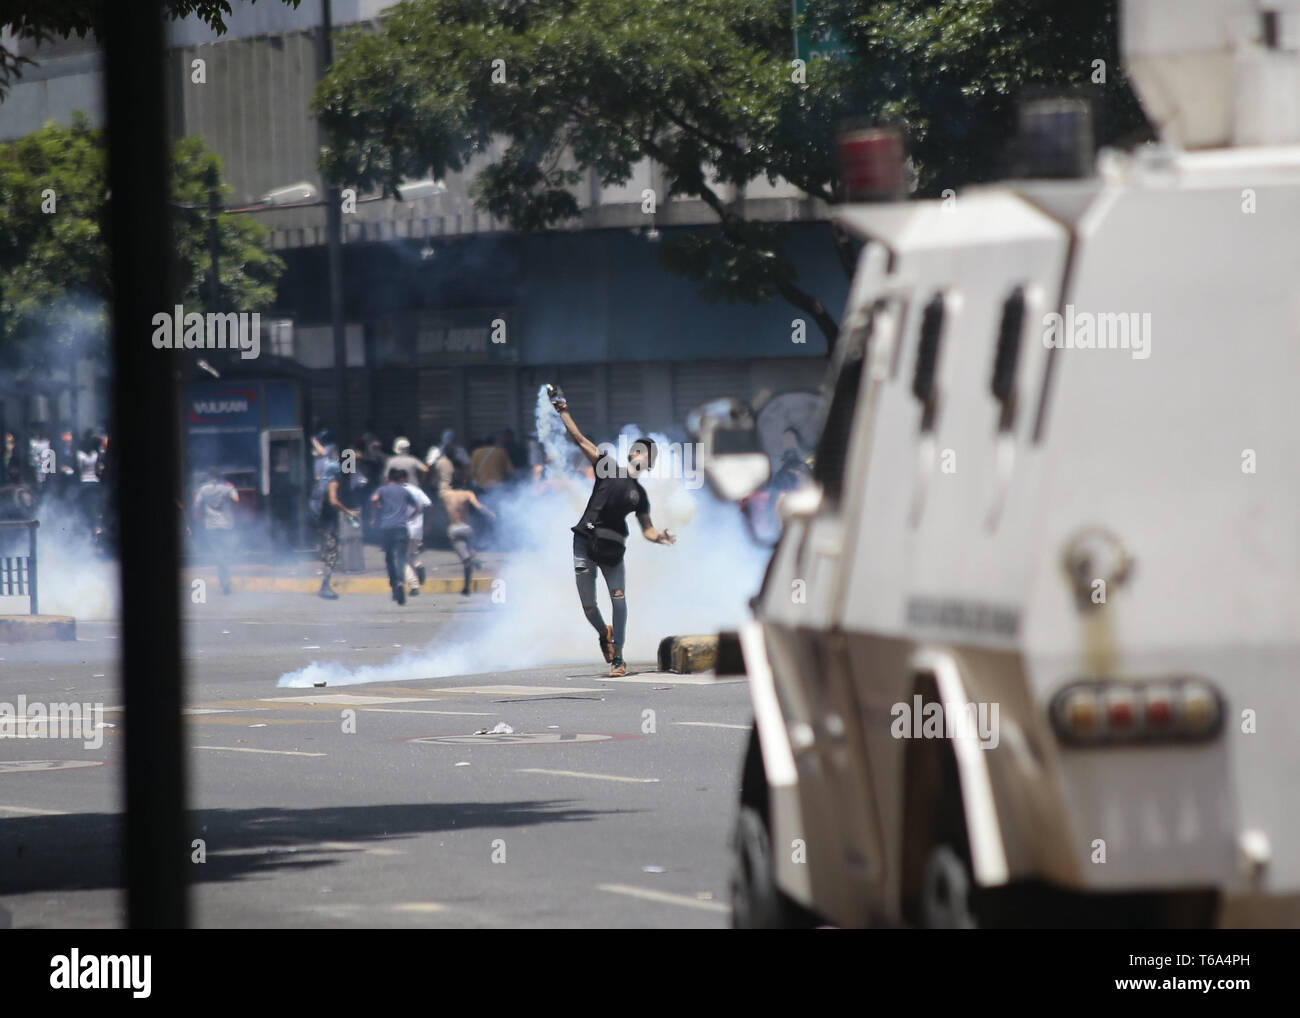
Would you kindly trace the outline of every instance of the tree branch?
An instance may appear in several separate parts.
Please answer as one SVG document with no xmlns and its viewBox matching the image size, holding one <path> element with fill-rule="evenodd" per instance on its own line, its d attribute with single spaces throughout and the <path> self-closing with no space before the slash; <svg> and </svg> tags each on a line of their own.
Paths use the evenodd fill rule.
<svg viewBox="0 0 1300 1018">
<path fill-rule="evenodd" d="M 812 317 L 827 340 L 829 354 L 833 349 L 839 337 L 839 325 L 820 300 L 777 272 L 768 271 L 767 279 L 787 301 Z M 719 224 L 725 236 L 737 244 L 752 248 L 756 247 L 739 226 L 744 220 L 729 209 L 707 182 L 700 167 L 692 166 L 690 182 L 701 198 L 719 216 Z M 652 138 L 643 138 L 642 143 L 646 153 L 664 165 L 669 165 L 668 155 Z"/>
</svg>

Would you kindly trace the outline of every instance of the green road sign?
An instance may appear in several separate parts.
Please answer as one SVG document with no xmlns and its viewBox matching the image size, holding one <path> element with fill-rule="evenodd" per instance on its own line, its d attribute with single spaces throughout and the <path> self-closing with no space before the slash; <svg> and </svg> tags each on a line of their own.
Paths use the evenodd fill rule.
<svg viewBox="0 0 1300 1018">
<path fill-rule="evenodd" d="M 829 25 L 814 23 L 804 25 L 803 21 L 808 0 L 791 0 L 794 32 L 795 57 L 809 63 L 815 60 L 825 59 L 843 61 L 851 60 L 851 53 L 848 47 Z"/>
</svg>

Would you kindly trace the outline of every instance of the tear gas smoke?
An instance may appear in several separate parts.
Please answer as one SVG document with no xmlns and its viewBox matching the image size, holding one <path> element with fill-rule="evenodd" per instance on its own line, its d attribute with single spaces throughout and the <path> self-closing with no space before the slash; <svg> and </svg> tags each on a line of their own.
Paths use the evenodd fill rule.
<svg viewBox="0 0 1300 1018">
<path fill-rule="evenodd" d="M 74 508 L 52 497 L 43 499 L 37 513 L 40 524 L 37 541 L 39 609 L 44 614 L 72 615 L 79 620 L 117 619 L 119 594 L 118 563 L 104 560 L 94 546 L 87 522 Z"/>
<path fill-rule="evenodd" d="M 490 612 L 446 622 L 425 649 L 406 652 L 387 664 L 350 669 L 336 662 L 316 662 L 280 677 L 278 686 L 309 687 L 321 681 L 330 686 L 441 677 L 572 662 L 589 669 L 604 669 L 595 633 L 582 613 L 574 581 L 571 527 L 579 520 L 593 483 L 575 467 L 576 450 L 541 388 L 536 411 L 537 436 L 548 458 L 547 478 L 540 484 L 524 483 L 496 497 L 492 504 L 499 517 L 496 526 L 511 548 L 491 596 Z M 633 517 L 626 555 L 628 625 L 624 656 L 631 661 L 653 659 L 659 642 L 665 635 L 714 632 L 740 624 L 747 616 L 747 602 L 760 583 L 768 552 L 750 540 L 736 506 L 717 501 L 706 489 L 692 489 L 690 477 L 668 475 L 681 472 L 657 469 L 642 478 L 656 528 L 671 530 L 678 540 L 674 546 L 653 545 L 641 539 Z M 598 583 L 599 604 L 606 623 L 613 620 L 604 579 Z M 655 463 L 668 462 L 666 436 L 650 435 L 660 449 Z"/>
</svg>

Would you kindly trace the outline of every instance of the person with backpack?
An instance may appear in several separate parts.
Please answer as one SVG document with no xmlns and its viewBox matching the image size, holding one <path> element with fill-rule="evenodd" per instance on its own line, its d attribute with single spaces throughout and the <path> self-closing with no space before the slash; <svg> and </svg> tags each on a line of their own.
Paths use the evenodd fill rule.
<svg viewBox="0 0 1300 1018">
<path fill-rule="evenodd" d="M 580 521 L 572 528 L 575 577 L 583 612 L 598 635 L 602 655 L 610 665 L 610 677 L 624 676 L 628 672 L 622 654 L 627 618 L 623 556 L 628 532 L 625 516 L 634 512 L 645 538 L 654 543 L 672 545 L 676 539 L 667 530 L 659 531 L 651 523 L 649 498 L 637 478 L 653 466 L 656 448 L 651 440 L 642 436 L 631 443 L 626 467 L 621 467 L 580 432 L 568 411 L 566 399 L 558 387 L 548 385 L 548 394 L 567 431 L 594 469 L 594 488 Z M 598 567 L 607 584 L 613 612 L 613 626 L 605 625 L 596 600 L 596 580 L 593 566 Z"/>
<path fill-rule="evenodd" d="M 332 460 L 324 465 L 321 477 L 315 483 L 309 506 L 317 525 L 322 566 L 322 581 L 318 594 L 321 598 L 335 600 L 339 595 L 331 587 L 332 574 L 337 566 L 339 554 L 339 536 L 338 529 L 341 513 L 358 522 L 360 513 L 346 506 L 339 498 L 340 464 Z"/>
</svg>

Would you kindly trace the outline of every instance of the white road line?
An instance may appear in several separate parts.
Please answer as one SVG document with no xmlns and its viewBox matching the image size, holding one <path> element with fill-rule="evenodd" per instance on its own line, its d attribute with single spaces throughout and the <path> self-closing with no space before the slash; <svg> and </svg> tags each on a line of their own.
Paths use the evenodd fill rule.
<svg viewBox="0 0 1300 1018">
<path fill-rule="evenodd" d="M 258 702 L 269 703 L 279 706 L 302 703 L 313 704 L 332 704 L 344 706 L 361 706 L 425 701 L 432 699 L 420 696 L 406 697 L 363 695 L 343 693 L 326 693 L 322 694 L 306 694 L 302 695 L 258 698 Z"/>
<path fill-rule="evenodd" d="M 718 678 L 697 675 L 687 676 L 666 673 L 649 673 L 642 675 L 632 675 L 620 677 L 605 677 L 575 676 L 570 678 L 583 678 L 589 681 L 596 681 L 612 683 L 626 683 L 668 685 L 716 685 L 748 681 L 744 679 Z"/>
<path fill-rule="evenodd" d="M 433 913 L 445 911 L 446 906 L 435 902 L 406 902 L 391 906 L 393 911 L 419 913 Z"/>
<path fill-rule="evenodd" d="M 685 726 L 707 727 L 744 730 L 748 730 L 753 726 L 746 724 L 739 724 L 690 721 L 686 722 L 674 722 L 673 724 Z"/>
<path fill-rule="evenodd" d="M 0 805 L 0 813 L 14 813 L 26 815 L 45 816 L 70 815 L 65 811 L 17 806 Z"/>
<path fill-rule="evenodd" d="M 455 715 L 488 717 L 496 715 L 491 712 L 445 711 L 421 709 L 382 708 L 374 707 L 363 707 L 359 710 L 366 712 L 424 714 Z"/>
<path fill-rule="evenodd" d="M 191 746 L 191 749 L 204 750 L 238 752 L 277 755 L 288 755 L 310 757 L 325 757 L 326 753 L 293 751 L 283 751 L 242 747 L 209 746 L 203 745 Z"/>
<path fill-rule="evenodd" d="M 424 690 L 427 692 L 449 694 L 465 694 L 495 696 L 551 696 L 559 694 L 590 692 L 602 692 L 599 688 L 536 686 L 505 684 L 496 684 L 492 685 L 450 687 Z M 592 677 L 585 677 L 589 682 Z"/>
<path fill-rule="evenodd" d="M 683 895 L 627 885 L 615 884 L 603 884 L 597 886 L 598 890 L 619 894 L 659 903 L 690 907 L 713 912 L 728 913 L 732 910 L 729 905 L 715 901 L 702 900 Z"/>
<path fill-rule="evenodd" d="M 192 707 L 182 709 L 182 715 L 192 716 L 233 713 L 238 712 L 245 712 L 264 711 L 269 708 L 212 708 Z"/>
<path fill-rule="evenodd" d="M 627 783 L 659 783 L 659 778 L 642 778 L 608 775 L 584 772 L 535 768 L 519 769 L 518 773 L 531 773 L 603 780 Z"/>
</svg>

